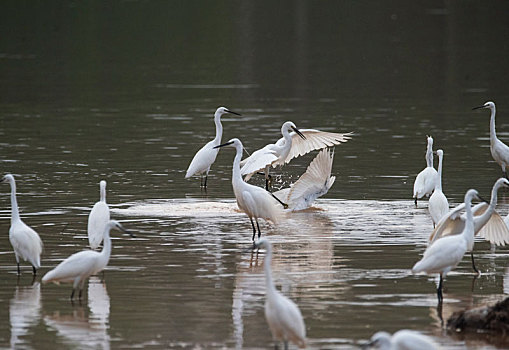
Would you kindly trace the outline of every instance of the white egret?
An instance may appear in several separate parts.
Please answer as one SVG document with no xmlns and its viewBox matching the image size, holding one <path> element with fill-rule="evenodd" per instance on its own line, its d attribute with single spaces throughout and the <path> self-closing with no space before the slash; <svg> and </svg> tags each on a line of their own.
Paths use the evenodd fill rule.
<svg viewBox="0 0 509 350">
<path fill-rule="evenodd" d="M 476 107 L 472 110 L 485 108 L 491 110 L 490 127 L 490 148 L 493 159 L 500 165 L 503 173 L 504 177 L 508 178 L 507 171 L 507 167 L 509 167 L 509 147 L 497 138 L 495 127 L 495 122 L 496 108 L 494 102 L 488 101 L 483 106 Z"/>
<path fill-rule="evenodd" d="M 272 244 L 265 238 L 256 242 L 254 248 L 264 248 L 266 251 L 266 256 L 264 262 L 264 269 L 266 285 L 265 310 L 265 316 L 274 340 L 284 342 L 285 349 L 288 349 L 288 342 L 290 341 L 303 349 L 306 345 L 306 331 L 304 321 L 301 313 L 297 305 L 292 301 L 280 293 L 275 287 L 271 274 Z"/>
<path fill-rule="evenodd" d="M 126 230 L 117 220 L 110 220 L 106 226 L 103 233 L 104 237 L 103 247 L 101 252 L 90 250 L 85 250 L 74 254 L 65 259 L 53 269 L 45 274 L 42 279 L 43 283 L 53 282 L 57 284 L 61 282 L 73 282 L 73 288 L 70 300 L 72 300 L 77 289 L 79 290 L 79 299 L 81 299 L 82 290 L 85 282 L 89 276 L 96 274 L 103 270 L 108 264 L 111 253 L 111 245 L 110 229 L 116 229 L 129 234 L 133 237 L 135 236 Z"/>
<path fill-rule="evenodd" d="M 242 157 L 243 149 L 243 145 L 239 139 L 235 138 L 224 144 L 215 147 L 217 148 L 226 146 L 230 146 L 236 148 L 236 155 L 233 162 L 232 179 L 232 184 L 237 203 L 239 208 L 246 213 L 251 222 L 253 230 L 252 240 L 255 240 L 256 229 L 252 218 L 255 219 L 258 230 L 258 239 L 261 235 L 258 218 L 273 221 L 275 224 L 283 214 L 283 210 L 278 203 L 279 200 L 271 195 L 271 193 L 262 188 L 246 183 L 242 178 L 240 171 L 240 161 Z"/>
<path fill-rule="evenodd" d="M 415 331 L 407 330 L 400 330 L 391 335 L 386 332 L 378 332 L 373 335 L 369 343 L 362 348 L 370 347 L 382 350 L 429 350 L 438 349 L 438 346 L 430 338 Z"/>
<path fill-rule="evenodd" d="M 496 211 L 497 199 L 498 190 L 503 187 L 509 187 L 509 180 L 500 177 L 495 183 L 492 189 L 490 203 L 482 202 L 474 206 L 472 210 L 474 217 L 474 234 L 484 238 L 493 244 L 502 245 L 509 243 L 509 229 L 504 221 Z M 452 210 L 441 219 L 432 233 L 429 238 L 429 245 L 441 238 L 446 236 L 460 234 L 464 229 L 466 220 L 466 216 L 463 212 L 466 203 L 462 203 Z M 479 272 L 475 265 L 473 254 L 473 245 L 474 241 L 472 241 L 472 247 L 469 247 L 471 254 L 473 268 L 478 274 Z"/>
<path fill-rule="evenodd" d="M 110 220 L 110 213 L 108 205 L 106 202 L 106 181 L 102 180 L 100 183 L 100 200 L 95 203 L 89 215 L 88 220 L 88 226 L 87 228 L 89 244 L 92 249 L 98 248 L 103 239 L 104 233 L 106 226 Z"/>
<path fill-rule="evenodd" d="M 335 176 L 331 176 L 332 165 L 334 153 L 324 148 L 313 160 L 308 167 L 306 171 L 290 188 L 286 188 L 273 193 L 275 196 L 288 205 L 289 209 L 293 211 L 306 209 L 311 206 L 315 199 L 327 193 L 335 181 Z"/>
<path fill-rule="evenodd" d="M 426 250 L 421 260 L 414 265 L 412 269 L 412 273 L 426 272 L 427 274 L 436 273 L 440 273 L 440 280 L 437 292 L 439 303 L 443 301 L 442 292 L 442 288 L 443 280 L 448 272 L 455 268 L 469 248 L 473 246 L 474 234 L 474 223 L 473 214 L 471 206 L 472 199 L 479 198 L 478 192 L 470 188 L 465 195 L 464 199 L 466 214 L 465 226 L 461 234 L 444 237 L 433 242 Z"/>
<path fill-rule="evenodd" d="M 428 206 L 429 212 L 432 218 L 434 227 L 437 225 L 441 218 L 449 212 L 449 206 L 448 201 L 442 190 L 442 178 L 443 156 L 443 150 L 437 150 L 437 154 L 439 159 L 438 172 L 437 180 L 436 182 L 434 191 L 429 200 L 429 204 Z"/>
<path fill-rule="evenodd" d="M 245 180 L 248 181 L 253 174 L 263 170 L 266 178 L 266 187 L 268 190 L 269 180 L 269 171 L 270 167 L 281 166 L 289 162 L 294 158 L 308 153 L 312 151 L 340 144 L 349 141 L 351 133 L 344 134 L 327 132 L 311 129 L 303 129 L 299 130 L 293 122 L 287 121 L 282 125 L 281 130 L 283 137 L 273 144 L 269 144 L 253 153 L 241 162 L 241 176 L 246 175 Z"/>
<path fill-rule="evenodd" d="M 18 275 L 21 273 L 20 268 L 20 258 L 29 262 L 32 266 L 34 276 L 40 267 L 40 256 L 42 252 L 43 246 L 42 242 L 37 232 L 23 222 L 20 217 L 16 194 L 16 186 L 14 177 L 10 174 L 6 174 L 3 178 L 1 182 L 9 182 L 11 189 L 11 225 L 9 231 L 9 239 L 14 251 L 17 264 L 17 271 Z"/>
<path fill-rule="evenodd" d="M 432 193 L 435 188 L 437 180 L 438 174 L 433 165 L 433 139 L 430 135 L 427 138 L 427 149 L 425 159 L 426 159 L 427 167 L 420 172 L 417 176 L 414 183 L 413 193 L 413 197 L 415 200 L 415 205 L 417 205 L 417 200 L 423 198 L 425 195 L 429 197 Z"/>
<path fill-rule="evenodd" d="M 215 146 L 218 146 L 221 142 L 223 128 L 221 122 L 221 116 L 228 113 L 237 115 L 241 115 L 224 107 L 219 107 L 214 114 L 214 120 L 216 128 L 216 137 L 205 145 L 196 153 L 191 162 L 186 173 L 185 178 L 188 178 L 196 174 L 201 174 L 205 173 L 205 179 L 204 183 L 201 175 L 201 186 L 207 188 L 207 180 L 211 165 L 214 163 L 219 151 Z"/>
</svg>

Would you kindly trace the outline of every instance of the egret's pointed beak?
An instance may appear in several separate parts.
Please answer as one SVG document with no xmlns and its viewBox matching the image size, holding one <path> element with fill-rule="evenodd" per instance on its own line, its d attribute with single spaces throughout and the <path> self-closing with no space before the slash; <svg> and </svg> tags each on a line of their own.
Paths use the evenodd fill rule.
<svg viewBox="0 0 509 350">
<path fill-rule="evenodd" d="M 116 227 L 121 231 L 124 233 L 129 235 L 134 238 L 136 237 L 135 234 L 128 230 L 123 227 L 124 226 L 117 225 Z"/>
<path fill-rule="evenodd" d="M 226 110 L 227 113 L 229 113 L 240 116 L 242 115 L 238 113 L 230 110 Z"/>
<path fill-rule="evenodd" d="M 472 108 L 472 110 L 474 110 L 486 108 L 487 107 L 483 105 L 481 106 L 480 106 Z"/>
<path fill-rule="evenodd" d="M 292 126 L 292 128 L 295 132 L 298 135 L 303 139 L 305 140 L 306 138 L 297 128 Z"/>
<path fill-rule="evenodd" d="M 233 144 L 233 141 L 231 141 L 226 143 L 213 147 L 214 149 L 227 146 Z"/>
<path fill-rule="evenodd" d="M 476 196 L 479 198 L 480 202 L 481 201 L 489 204 L 490 202 L 486 200 L 479 195 Z"/>
</svg>

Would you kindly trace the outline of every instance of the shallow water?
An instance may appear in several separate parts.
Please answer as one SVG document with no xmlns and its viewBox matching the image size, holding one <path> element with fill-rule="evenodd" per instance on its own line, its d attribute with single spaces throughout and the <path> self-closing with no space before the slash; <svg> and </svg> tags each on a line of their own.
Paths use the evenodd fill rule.
<svg viewBox="0 0 509 350">
<path fill-rule="evenodd" d="M 232 149 L 222 149 L 210 173 L 208 191 L 200 190 L 198 178 L 186 180 L 184 174 L 193 154 L 214 135 L 213 112 L 222 104 L 243 115 L 223 117 L 224 141 L 238 136 L 250 152 L 278 138 L 282 122 L 292 119 L 298 127 L 354 133 L 352 140 L 335 148 L 333 174 L 337 177 L 333 188 L 309 210 L 290 214 L 278 226 L 262 223 L 261 230 L 274 244 L 273 276 L 278 287 L 298 304 L 304 316 L 310 349 L 353 349 L 379 330 L 415 329 L 429 335 L 446 349 L 479 349 L 508 348 L 499 338 L 455 336 L 443 330 L 437 307 L 434 276 L 412 275 L 410 269 L 423 253 L 432 225 L 425 200 L 415 207 L 411 198 L 414 177 L 425 165 L 426 134 L 434 135 L 436 148 L 444 149 L 444 190 L 452 206 L 462 201 L 466 189 L 476 187 L 485 198 L 501 172 L 489 154 L 489 112 L 470 110 L 490 99 L 497 103 L 497 132 L 508 142 L 507 34 L 507 3 L 465 2 L 307 2 L 219 2 L 189 1 L 178 5 L 172 2 L 133 2 L 8 5 L 0 12 L 0 26 L 11 35 L 0 38 L 0 171 L 16 175 L 21 217 L 39 233 L 45 245 L 40 273 L 33 282 L 29 265 L 22 264 L 22 275 L 17 278 L 14 255 L 8 240 L 10 206 L 8 185 L 1 185 L 0 204 L 0 307 L 0 347 L 25 349 L 56 348 L 218 348 L 272 348 L 271 337 L 263 314 L 264 292 L 263 266 L 264 252 L 245 252 L 251 243 L 251 226 L 246 216 L 237 210 L 231 185 Z M 87 248 L 86 227 L 88 213 L 99 196 L 99 180 L 108 180 L 107 197 L 113 216 L 136 234 L 136 239 L 114 233 L 112 257 L 105 272 L 89 279 L 82 302 L 69 302 L 70 285 L 40 285 L 41 276 L 70 254 Z M 467 256 L 446 279 L 442 319 L 455 311 L 499 300 L 509 294 L 508 248 L 493 248 L 479 240 L 474 249 L 482 275 L 475 279 Z M 315 155 L 311 153 L 276 171 L 275 188 L 285 187 L 301 175 Z M 509 192 L 500 191 L 500 215 L 509 213 Z"/>
</svg>

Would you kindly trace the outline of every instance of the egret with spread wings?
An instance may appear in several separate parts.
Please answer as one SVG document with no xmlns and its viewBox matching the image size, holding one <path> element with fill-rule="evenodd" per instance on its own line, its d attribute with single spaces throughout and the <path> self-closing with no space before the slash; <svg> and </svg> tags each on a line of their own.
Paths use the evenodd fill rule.
<svg viewBox="0 0 509 350">
<path fill-rule="evenodd" d="M 313 151 L 347 142 L 351 137 L 351 133 L 334 133 L 321 131 L 313 129 L 298 129 L 293 122 L 287 121 L 282 125 L 281 130 L 283 137 L 273 144 L 269 144 L 253 153 L 241 162 L 241 175 L 245 176 L 245 180 L 248 181 L 252 175 L 260 171 L 264 171 L 266 182 L 266 188 L 268 189 L 270 179 L 269 174 L 270 167 L 281 166 L 289 162 L 294 158 L 298 157 Z"/>
</svg>

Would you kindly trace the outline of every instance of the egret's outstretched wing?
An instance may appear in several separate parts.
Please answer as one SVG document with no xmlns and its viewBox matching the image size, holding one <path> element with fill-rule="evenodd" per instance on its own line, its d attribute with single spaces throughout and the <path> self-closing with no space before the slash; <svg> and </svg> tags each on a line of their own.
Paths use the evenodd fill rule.
<svg viewBox="0 0 509 350">
<path fill-rule="evenodd" d="M 302 139 L 296 132 L 289 133 L 292 137 L 292 146 L 289 153 L 284 162 L 287 163 L 294 158 L 308 153 L 312 151 L 341 144 L 348 141 L 351 137 L 352 133 L 337 133 L 325 132 L 313 129 L 298 129 L 304 135 L 306 139 Z M 278 140 L 277 144 L 284 142 L 284 137 Z"/>
<path fill-rule="evenodd" d="M 306 171 L 292 186 L 288 194 L 288 201 L 287 203 L 291 209 L 296 210 L 304 209 L 310 206 L 315 199 L 325 194 L 330 188 L 335 181 L 335 177 L 331 177 L 333 158 L 333 152 L 324 149 L 315 157 L 308 167 Z"/>
<path fill-rule="evenodd" d="M 489 220 L 478 233 L 479 236 L 492 243 L 500 246 L 509 243 L 509 229 L 500 215 L 495 211 L 491 216 Z"/>
<path fill-rule="evenodd" d="M 428 239 L 428 245 L 430 245 L 437 240 L 442 237 L 450 235 L 458 234 L 462 232 L 464 227 L 464 222 L 461 218 L 461 214 L 465 207 L 465 203 L 461 203 L 461 204 L 457 206 L 441 219 Z"/>
<path fill-rule="evenodd" d="M 270 165 L 278 159 L 274 151 L 270 149 L 270 145 L 268 145 L 263 148 L 254 152 L 247 158 L 242 161 L 241 166 L 242 164 L 241 171 L 241 175 L 245 175 L 252 174 L 259 171 L 264 170 L 267 165 Z M 249 179 L 247 177 L 246 181 Z"/>
</svg>

